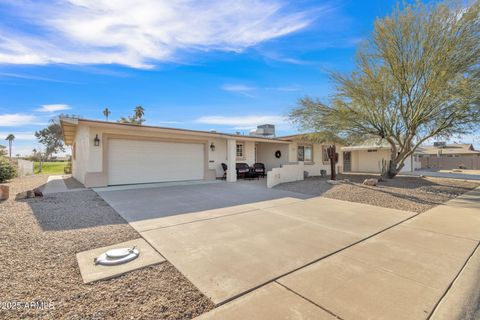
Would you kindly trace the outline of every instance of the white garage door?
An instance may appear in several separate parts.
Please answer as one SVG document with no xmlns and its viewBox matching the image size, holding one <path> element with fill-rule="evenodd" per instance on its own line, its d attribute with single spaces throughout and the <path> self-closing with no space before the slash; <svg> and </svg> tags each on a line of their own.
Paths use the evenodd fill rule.
<svg viewBox="0 0 480 320">
<path fill-rule="evenodd" d="M 192 180 L 199 180 L 204 179 L 204 145 L 196 143 L 180 143 L 136 140 L 110 139 L 108 149 L 108 173 L 109 185 L 173 181 Z"/>
</svg>

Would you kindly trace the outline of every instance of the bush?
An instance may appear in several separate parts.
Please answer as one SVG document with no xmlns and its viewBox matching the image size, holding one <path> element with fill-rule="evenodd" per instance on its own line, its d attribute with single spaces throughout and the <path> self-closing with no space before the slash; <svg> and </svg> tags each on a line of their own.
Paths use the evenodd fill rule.
<svg viewBox="0 0 480 320">
<path fill-rule="evenodd" d="M 16 176 L 16 169 L 14 165 L 9 160 L 4 157 L 0 157 L 0 183 L 4 182 L 13 178 Z"/>
</svg>

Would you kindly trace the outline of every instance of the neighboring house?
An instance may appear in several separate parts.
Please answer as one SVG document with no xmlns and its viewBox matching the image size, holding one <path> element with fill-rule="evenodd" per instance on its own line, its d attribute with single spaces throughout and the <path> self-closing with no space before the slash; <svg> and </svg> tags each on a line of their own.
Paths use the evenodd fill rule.
<svg viewBox="0 0 480 320">
<path fill-rule="evenodd" d="M 422 169 L 423 168 L 448 169 L 455 169 L 459 168 L 480 170 L 480 151 L 475 150 L 472 144 L 447 144 L 443 142 L 438 142 L 433 145 L 420 147 L 418 151 Z"/>
<path fill-rule="evenodd" d="M 302 140 L 303 134 L 279 138 L 254 135 L 228 134 L 211 131 L 202 131 L 129 124 L 92 120 L 64 118 L 61 122 L 66 144 L 72 146 L 72 174 L 79 181 L 90 187 L 127 184 L 212 179 L 224 177 L 223 163 L 227 164 L 227 181 L 236 181 L 236 163 L 246 163 L 250 166 L 257 162 L 265 164 L 266 170 L 272 172 L 267 178 L 267 185 L 272 186 L 279 183 L 302 179 L 305 171 L 311 176 L 319 176 L 324 169 L 330 175 L 330 167 L 326 151 L 328 143 L 320 144 Z M 344 166 L 349 166 L 343 155 L 350 155 L 350 172 L 369 168 L 369 172 L 380 172 L 380 158 L 365 159 L 360 161 L 369 161 L 374 164 L 355 166 L 356 153 L 349 150 L 342 152 L 342 146 L 336 145 L 339 156 L 337 167 L 338 172 L 342 172 Z"/>
<path fill-rule="evenodd" d="M 348 172 L 381 173 L 382 165 L 382 160 L 389 161 L 391 157 L 391 147 L 387 141 L 380 142 L 375 139 L 371 139 L 360 145 L 346 146 L 341 148 L 343 159 L 343 171 Z M 410 172 L 420 168 L 420 163 L 417 155 L 415 152 L 414 155 L 407 158 L 404 163 L 404 166 L 400 172 Z"/>
</svg>

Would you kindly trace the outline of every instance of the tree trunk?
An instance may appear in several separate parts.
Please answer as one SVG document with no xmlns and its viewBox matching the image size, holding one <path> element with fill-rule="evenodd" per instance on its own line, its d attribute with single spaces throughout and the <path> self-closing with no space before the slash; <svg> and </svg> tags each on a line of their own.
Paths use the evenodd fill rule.
<svg viewBox="0 0 480 320">
<path fill-rule="evenodd" d="M 386 177 L 385 178 L 393 179 L 399 172 L 399 168 L 398 170 L 396 161 L 390 159 L 388 169 L 386 173 Z"/>
</svg>

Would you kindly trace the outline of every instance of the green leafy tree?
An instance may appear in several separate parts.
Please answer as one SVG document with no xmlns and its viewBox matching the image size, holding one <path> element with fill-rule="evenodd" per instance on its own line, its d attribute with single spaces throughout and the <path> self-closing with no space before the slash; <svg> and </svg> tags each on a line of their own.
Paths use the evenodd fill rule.
<svg viewBox="0 0 480 320">
<path fill-rule="evenodd" d="M 60 115 L 60 116 L 50 120 L 50 124 L 45 128 L 41 130 L 35 132 L 35 136 L 40 143 L 44 145 L 46 151 L 42 152 L 35 152 L 35 156 L 39 158 L 40 162 L 39 168 L 39 172 L 42 172 L 43 162 L 48 160 L 53 154 L 60 152 L 65 152 L 65 147 L 63 139 L 63 134 L 59 119 L 64 117 L 68 117 L 72 118 L 76 116 Z"/>
<path fill-rule="evenodd" d="M 405 160 L 424 142 L 433 137 L 445 137 L 473 132 L 479 127 L 480 119 L 480 35 L 479 0 L 466 7 L 459 6 L 459 2 L 446 2 L 434 4 L 423 4 L 419 2 L 396 7 L 392 15 L 376 20 L 372 37 L 357 50 L 356 70 L 346 75 L 334 72 L 330 75 L 336 86 L 336 92 L 329 104 L 307 97 L 299 100 L 299 106 L 290 112 L 290 119 L 304 129 L 327 132 L 340 137 L 351 143 L 373 138 L 387 141 L 391 147 L 391 153 L 385 177 L 392 178 L 403 168 Z"/>
<path fill-rule="evenodd" d="M 146 121 L 143 117 L 145 113 L 145 109 L 141 106 L 138 106 L 134 108 L 134 112 L 133 116 L 126 117 L 122 117 L 122 118 L 118 120 L 118 122 L 123 123 L 127 123 L 141 125 Z"/>
<path fill-rule="evenodd" d="M 11 179 L 15 177 L 16 175 L 16 169 L 12 162 L 10 161 L 6 158 L 2 156 L 0 156 L 0 183 L 2 183 Z"/>
<path fill-rule="evenodd" d="M 106 121 L 108 121 L 108 118 L 111 113 L 111 111 L 107 108 L 106 107 L 103 111 L 103 115 L 105 116 Z"/>
<path fill-rule="evenodd" d="M 7 140 L 9 145 L 9 156 L 11 159 L 12 155 L 12 146 L 14 139 L 15 141 L 15 136 L 13 134 L 9 134 L 6 138 L 5 140 Z"/>
</svg>

